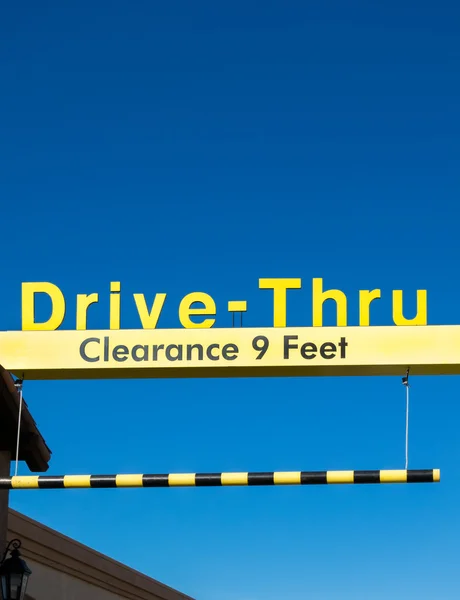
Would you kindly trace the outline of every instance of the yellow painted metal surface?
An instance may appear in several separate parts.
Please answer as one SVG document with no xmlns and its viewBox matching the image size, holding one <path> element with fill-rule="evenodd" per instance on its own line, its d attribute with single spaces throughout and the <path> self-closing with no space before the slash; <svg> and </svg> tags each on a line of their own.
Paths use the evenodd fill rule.
<svg viewBox="0 0 460 600">
<path fill-rule="evenodd" d="M 301 484 L 301 471 L 295 472 L 274 472 L 274 485 Z"/>
<path fill-rule="evenodd" d="M 142 487 L 142 474 L 117 474 L 116 477 L 116 487 Z"/>
<path fill-rule="evenodd" d="M 89 487 L 90 483 L 90 475 L 65 475 L 63 481 L 63 486 L 66 488 L 84 488 Z"/>
<path fill-rule="evenodd" d="M 37 476 L 14 476 L 11 479 L 12 486 L 11 484 L 12 489 L 38 489 L 39 485 L 38 481 L 39 477 Z"/>
<path fill-rule="evenodd" d="M 253 328 L 207 329 L 67 331 L 26 331 L 0 332 L 0 364 L 17 376 L 29 379 L 65 379 L 185 377 L 331 376 L 354 375 L 403 375 L 409 366 L 413 375 L 443 375 L 460 373 L 460 325 L 452 326 Z"/>
<path fill-rule="evenodd" d="M 240 472 L 242 473 L 221 473 L 221 479 L 222 485 L 242 485 L 244 486 L 248 484 L 248 473 Z"/>
<path fill-rule="evenodd" d="M 354 483 L 354 471 L 328 471 L 327 474 L 327 483 Z"/>
<path fill-rule="evenodd" d="M 169 474 L 168 483 L 170 487 L 179 486 L 191 486 L 195 485 L 195 473 L 186 473 L 184 474 Z"/>
<path fill-rule="evenodd" d="M 387 471 L 382 471 L 380 477 L 382 482 L 396 482 L 405 483 L 407 480 L 407 472 L 400 470 L 385 470 Z"/>
</svg>

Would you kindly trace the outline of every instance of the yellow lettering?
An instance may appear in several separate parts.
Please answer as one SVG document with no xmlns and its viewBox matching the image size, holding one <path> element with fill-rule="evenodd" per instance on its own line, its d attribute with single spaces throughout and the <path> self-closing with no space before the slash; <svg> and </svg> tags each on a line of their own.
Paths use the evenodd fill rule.
<svg viewBox="0 0 460 600">
<path fill-rule="evenodd" d="M 261 278 L 259 281 L 259 289 L 273 289 L 274 295 L 274 327 L 286 327 L 286 298 L 288 289 L 301 289 L 302 280 L 299 278 Z"/>
<path fill-rule="evenodd" d="M 187 295 L 181 301 L 179 308 L 179 318 L 181 323 L 184 328 L 210 328 L 215 324 L 215 319 L 206 319 L 199 323 L 193 322 L 190 318 L 191 315 L 206 315 L 208 316 L 216 314 L 216 308 L 214 300 L 208 294 L 201 292 L 195 292 Z M 204 306 L 201 308 L 192 308 L 192 305 L 197 302 L 201 302 Z"/>
<path fill-rule="evenodd" d="M 110 295 L 110 330 L 120 330 L 120 292 L 121 286 L 120 282 L 111 282 L 110 287 L 111 294 Z"/>
<path fill-rule="evenodd" d="M 94 293 L 89 295 L 81 294 L 77 295 L 76 322 L 76 330 L 87 330 L 87 310 L 90 305 L 98 302 L 98 293 Z"/>
<path fill-rule="evenodd" d="M 36 282 L 32 283 L 22 283 L 22 330 L 27 331 L 52 331 L 58 329 L 64 320 L 66 307 L 64 296 L 61 291 L 56 285 L 45 282 Z M 37 323 L 35 320 L 35 293 L 45 293 L 51 298 L 52 308 L 50 317 L 47 322 Z"/>
<path fill-rule="evenodd" d="M 427 325 L 427 290 L 417 290 L 417 303 L 416 316 L 412 319 L 406 319 L 403 315 L 403 294 L 402 290 L 393 290 L 393 318 L 394 324 L 399 326 L 416 325 Z"/>
<path fill-rule="evenodd" d="M 157 325 L 167 294 L 161 293 L 155 295 L 151 311 L 148 310 L 144 294 L 133 294 L 134 298 L 143 329 L 155 329 Z"/>
<path fill-rule="evenodd" d="M 381 297 L 381 289 L 376 289 L 371 291 L 369 290 L 360 290 L 359 295 L 359 326 L 370 326 L 370 305 L 372 301 Z"/>
<path fill-rule="evenodd" d="M 334 289 L 323 292 L 323 278 L 313 278 L 313 326 L 321 327 L 323 323 L 323 305 L 326 300 L 331 299 L 335 301 L 337 305 L 337 326 L 347 326 L 347 299 L 345 295 L 342 291 Z"/>
</svg>

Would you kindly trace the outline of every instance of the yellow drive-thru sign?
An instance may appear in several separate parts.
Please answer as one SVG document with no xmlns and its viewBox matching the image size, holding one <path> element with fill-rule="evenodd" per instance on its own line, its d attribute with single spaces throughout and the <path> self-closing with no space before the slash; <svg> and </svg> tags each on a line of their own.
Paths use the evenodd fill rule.
<svg viewBox="0 0 460 600">
<path fill-rule="evenodd" d="M 223 377 L 382 375 L 403 375 L 408 367 L 413 375 L 460 374 L 460 325 L 410 327 L 387 326 L 200 329 L 101 330 L 12 331 L 0 332 L 0 364 L 18 377 L 28 379 L 53 379 Z"/>
</svg>

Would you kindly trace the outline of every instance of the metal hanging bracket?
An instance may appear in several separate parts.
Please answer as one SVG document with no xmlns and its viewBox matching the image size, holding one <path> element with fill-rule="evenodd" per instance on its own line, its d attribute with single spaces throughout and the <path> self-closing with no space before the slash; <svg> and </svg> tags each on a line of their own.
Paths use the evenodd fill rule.
<svg viewBox="0 0 460 600">
<path fill-rule="evenodd" d="M 408 388 L 409 384 L 409 378 L 410 368 L 408 368 L 406 372 L 406 375 L 402 377 L 402 381 L 403 385 L 407 386 Z"/>
</svg>

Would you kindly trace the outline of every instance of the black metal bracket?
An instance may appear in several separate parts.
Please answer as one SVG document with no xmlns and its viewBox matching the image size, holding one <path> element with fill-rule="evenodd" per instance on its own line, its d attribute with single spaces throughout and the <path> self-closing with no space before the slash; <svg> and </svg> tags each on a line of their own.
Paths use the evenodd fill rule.
<svg viewBox="0 0 460 600">
<path fill-rule="evenodd" d="M 1 561 L 0 562 L 0 566 L 4 562 L 12 546 L 15 549 L 12 551 L 17 550 L 21 547 L 22 543 L 19 539 L 13 539 L 8 543 Z"/>
<path fill-rule="evenodd" d="M 408 368 L 405 376 L 403 377 L 402 378 L 402 382 L 404 386 L 409 387 L 409 376 L 410 368 Z"/>
</svg>

